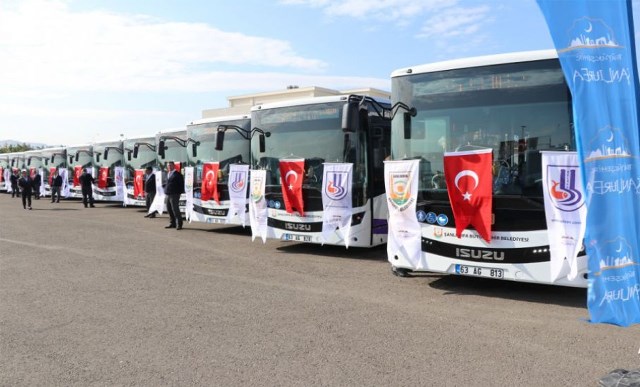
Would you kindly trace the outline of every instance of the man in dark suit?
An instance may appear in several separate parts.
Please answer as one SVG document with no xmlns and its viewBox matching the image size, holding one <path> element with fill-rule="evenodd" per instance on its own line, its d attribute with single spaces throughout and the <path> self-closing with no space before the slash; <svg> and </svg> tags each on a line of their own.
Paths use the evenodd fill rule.
<svg viewBox="0 0 640 387">
<path fill-rule="evenodd" d="M 61 188 L 63 183 L 62 176 L 60 176 L 58 170 L 56 169 L 52 177 L 51 184 L 51 203 L 55 202 L 59 203 L 60 199 L 61 192 Z"/>
<path fill-rule="evenodd" d="M 180 194 L 185 193 L 184 186 L 184 179 L 180 171 L 176 170 L 174 162 L 172 161 L 167 163 L 167 180 L 164 188 L 166 197 L 165 202 L 170 218 L 170 224 L 164 228 L 175 228 L 181 231 L 183 223 L 179 207 Z"/>
<path fill-rule="evenodd" d="M 17 170 L 14 169 L 10 177 L 10 182 L 12 193 L 12 198 L 18 196 L 16 197 L 20 197 L 20 194 L 18 186 L 18 181 L 20 177 L 19 176 Z"/>
<path fill-rule="evenodd" d="M 23 208 L 27 210 L 27 204 L 30 211 L 32 209 L 31 204 L 31 198 L 33 185 L 33 181 L 27 173 L 26 169 L 22 169 L 22 176 L 18 180 L 17 184 L 21 191 L 22 197 Z"/>
<path fill-rule="evenodd" d="M 156 193 L 156 182 L 155 175 L 153 172 L 153 168 L 149 166 L 146 169 L 145 173 L 144 188 L 146 204 L 147 214 L 145 217 L 150 218 L 155 218 L 157 211 L 149 212 L 152 203 L 155 197 Z"/>
<path fill-rule="evenodd" d="M 95 207 L 92 193 L 94 181 L 94 179 L 92 175 L 88 173 L 87 168 L 83 168 L 83 172 L 79 178 L 80 183 L 81 187 L 84 207 L 87 208 L 88 204 L 91 208 Z"/>
<path fill-rule="evenodd" d="M 40 190 L 42 182 L 42 178 L 38 170 L 36 168 L 35 173 L 35 174 L 33 178 L 33 192 L 35 201 L 40 199 Z"/>
</svg>

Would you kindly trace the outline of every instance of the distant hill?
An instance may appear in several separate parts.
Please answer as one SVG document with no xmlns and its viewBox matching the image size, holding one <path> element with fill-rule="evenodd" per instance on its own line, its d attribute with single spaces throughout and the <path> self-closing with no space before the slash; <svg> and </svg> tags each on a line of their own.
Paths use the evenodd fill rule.
<svg viewBox="0 0 640 387">
<path fill-rule="evenodd" d="M 48 145 L 43 143 L 33 143 L 21 141 L 11 140 L 0 140 L 0 147 L 5 147 L 11 145 L 15 146 L 17 145 L 21 145 L 25 143 L 33 148 L 39 148 L 48 147 Z"/>
</svg>

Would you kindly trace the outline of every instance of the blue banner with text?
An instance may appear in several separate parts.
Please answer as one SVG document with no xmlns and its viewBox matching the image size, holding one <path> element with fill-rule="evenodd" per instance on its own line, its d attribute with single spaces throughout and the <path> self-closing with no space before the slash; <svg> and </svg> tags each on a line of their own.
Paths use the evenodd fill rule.
<svg viewBox="0 0 640 387">
<path fill-rule="evenodd" d="M 591 322 L 628 326 L 640 322 L 640 279 L 638 262 L 640 227 L 640 151 L 637 101 L 638 83 L 631 1 L 619 0 L 536 0 L 546 19 L 564 74 L 573 98 L 573 115 L 577 146 L 585 187 L 587 210 L 585 245 L 589 257 L 588 306 Z"/>
</svg>

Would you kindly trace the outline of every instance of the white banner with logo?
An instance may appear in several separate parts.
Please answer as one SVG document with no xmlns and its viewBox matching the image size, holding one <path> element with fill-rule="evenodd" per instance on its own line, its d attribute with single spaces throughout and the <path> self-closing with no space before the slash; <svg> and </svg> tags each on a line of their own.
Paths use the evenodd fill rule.
<svg viewBox="0 0 640 387">
<path fill-rule="evenodd" d="M 267 224 L 268 213 L 267 204 L 265 197 L 266 173 L 266 170 L 251 170 L 250 179 L 250 199 L 249 204 L 250 222 L 252 233 L 252 242 L 258 235 L 266 244 L 267 233 L 268 229 Z"/>
<path fill-rule="evenodd" d="M 115 187 L 115 194 L 114 201 L 122 201 L 124 206 L 125 199 L 127 196 L 126 191 L 126 187 L 124 183 L 124 167 L 114 167 Z"/>
<path fill-rule="evenodd" d="M 249 165 L 232 164 L 230 166 L 228 182 L 228 189 L 230 200 L 229 208 L 226 220 L 227 224 L 235 217 L 239 217 L 243 227 L 245 227 L 247 196 L 247 186 L 249 169 Z"/>
<path fill-rule="evenodd" d="M 46 192 L 45 191 L 44 171 L 43 168 L 39 168 L 38 171 L 39 176 L 40 174 L 40 180 L 41 178 L 39 189 L 39 194 L 41 197 L 45 197 Z"/>
<path fill-rule="evenodd" d="M 161 215 L 165 210 L 165 195 L 162 183 L 162 174 L 161 170 L 154 173 L 156 181 L 156 194 L 153 201 L 150 206 L 149 213 L 156 211 Z"/>
<path fill-rule="evenodd" d="M 11 182 L 10 184 L 10 179 L 12 172 L 10 167 L 6 167 L 8 168 L 5 168 L 3 174 L 5 185 L 6 191 L 7 193 L 11 193 L 12 191 Z"/>
<path fill-rule="evenodd" d="M 337 232 L 340 237 L 344 240 L 345 247 L 348 248 L 349 246 L 352 212 L 352 175 L 353 163 L 323 163 L 323 177 L 322 194 L 323 212 L 322 237 L 323 243 L 329 239 L 333 232 Z"/>
<path fill-rule="evenodd" d="M 185 167 L 184 170 L 185 198 L 186 196 L 185 214 L 186 220 L 190 223 L 192 222 L 192 218 L 194 198 L 193 192 L 194 178 L 194 167 Z"/>
<path fill-rule="evenodd" d="M 417 270 L 426 269 L 426 262 L 421 253 L 421 228 L 416 216 L 416 206 L 418 191 L 419 160 L 401 160 L 397 161 L 384 161 L 385 184 L 387 203 L 389 212 L 387 252 L 389 261 L 393 264 L 392 257 L 398 255 L 405 257 L 412 267 Z"/>
<path fill-rule="evenodd" d="M 585 232 L 586 224 L 587 209 L 585 204 L 581 173 L 576 152 L 564 152 L 542 151 L 542 176 L 545 211 L 550 250 L 550 261 L 551 281 L 557 280 L 563 274 L 567 274 L 568 280 L 573 280 L 582 268 L 578 267 L 577 255 L 581 249 Z"/>
<path fill-rule="evenodd" d="M 68 198 L 70 195 L 70 189 L 68 177 L 68 169 L 64 167 L 60 167 L 58 173 L 62 180 L 62 185 L 60 191 L 60 195 L 65 198 Z"/>
</svg>

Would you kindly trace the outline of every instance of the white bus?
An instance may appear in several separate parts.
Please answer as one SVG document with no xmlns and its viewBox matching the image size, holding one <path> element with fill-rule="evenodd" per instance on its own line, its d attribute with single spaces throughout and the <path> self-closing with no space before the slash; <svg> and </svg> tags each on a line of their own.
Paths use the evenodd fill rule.
<svg viewBox="0 0 640 387">
<path fill-rule="evenodd" d="M 5 174 L 8 178 L 9 176 L 4 172 L 8 170 L 11 174 L 10 159 L 8 155 L 9 154 L 0 154 L 0 191 L 6 191 L 7 189 L 7 185 L 11 185 L 9 181 L 5 181 Z"/>
<path fill-rule="evenodd" d="M 390 153 L 390 105 L 388 100 L 352 95 L 309 98 L 254 106 L 251 110 L 251 120 L 254 134 L 251 143 L 252 168 L 267 170 L 265 194 L 268 208 L 268 237 L 288 241 L 298 241 L 318 244 L 345 245 L 345 241 L 338 232 L 333 232 L 327 241 L 322 239 L 323 213 L 322 192 L 323 162 L 352 163 L 352 219 L 348 245 L 355 247 L 370 247 L 386 243 L 387 237 L 387 210 L 384 190 L 383 161 Z M 304 172 L 302 190 L 304 217 L 296 212 L 287 214 L 282 193 L 279 160 L 291 158 L 304 160 Z"/>
<path fill-rule="evenodd" d="M 83 169 L 85 168 L 95 177 L 93 150 L 93 146 L 89 144 L 66 146 L 67 165 L 68 171 L 69 198 L 82 198 L 82 191 L 79 179 Z"/>
<path fill-rule="evenodd" d="M 551 282 L 549 245 L 547 235 L 542 186 L 541 150 L 575 150 L 571 98 L 555 50 L 507 54 L 455 60 L 400 69 L 392 73 L 392 101 L 405 108 L 404 113 L 395 115 L 392 124 L 392 159 L 419 159 L 419 190 L 416 215 L 421 226 L 422 252 L 429 272 L 470 275 L 509 280 L 580 287 L 586 287 L 586 258 L 583 248 L 578 260 L 580 269 L 578 277 L 570 282 L 565 276 Z M 466 147 L 483 147 L 493 149 L 493 208 L 492 241 L 487 243 L 472 229 L 465 230 L 460 239 L 455 236 L 455 223 L 448 197 L 443 171 L 443 153 Z M 402 275 L 415 269 L 404 256 L 391 254 L 388 258 L 395 274 Z"/>
<path fill-rule="evenodd" d="M 41 155 L 44 160 L 45 168 L 44 166 L 43 183 L 46 197 L 51 195 L 51 185 L 53 173 L 55 170 L 59 170 L 59 168 L 66 168 L 67 166 L 66 148 L 62 147 L 58 147 L 54 148 L 46 148 L 41 150 Z"/>
<path fill-rule="evenodd" d="M 125 181 L 127 200 L 127 205 L 144 207 L 146 204 L 146 198 L 144 190 L 144 172 L 147 167 L 151 167 L 158 171 L 155 137 L 142 137 L 138 138 L 125 139 L 123 144 L 125 172 Z M 141 181 L 136 189 L 134 182 L 138 175 Z"/>
<path fill-rule="evenodd" d="M 123 167 L 123 158 L 124 154 L 123 147 L 123 143 L 121 140 L 102 142 L 92 144 L 95 172 L 94 170 L 95 183 L 93 189 L 94 201 L 112 201 L 119 200 L 117 197 L 115 177 L 115 167 Z"/>
<path fill-rule="evenodd" d="M 191 220 L 208 223 L 226 223 L 230 205 L 228 182 L 230 164 L 249 164 L 250 154 L 251 118 L 247 115 L 239 115 L 204 119 L 193 122 L 187 126 L 187 137 L 194 141 L 192 146 L 187 147 L 189 165 L 195 167 L 194 182 L 194 194 L 192 215 Z M 207 196 L 204 201 L 201 194 L 203 178 L 203 170 L 207 163 L 218 163 L 219 169 L 216 182 L 219 202 Z M 232 217 L 228 224 L 243 224 L 242 220 L 237 217 Z M 248 207 L 244 219 L 244 225 L 249 225 Z"/>
</svg>

